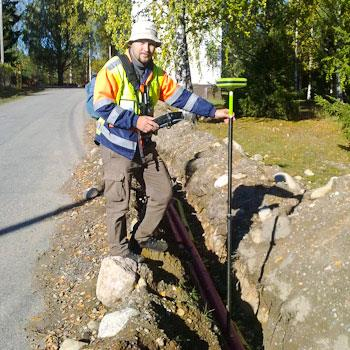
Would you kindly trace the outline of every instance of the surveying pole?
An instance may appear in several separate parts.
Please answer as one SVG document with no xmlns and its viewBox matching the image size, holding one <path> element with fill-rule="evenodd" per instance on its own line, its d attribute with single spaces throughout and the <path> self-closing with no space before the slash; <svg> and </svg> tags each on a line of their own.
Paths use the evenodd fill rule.
<svg viewBox="0 0 350 350">
<path fill-rule="evenodd" d="M 219 88 L 224 89 L 229 91 L 229 115 L 228 138 L 228 201 L 227 224 L 227 302 L 228 320 L 228 324 L 230 324 L 231 313 L 232 295 L 232 249 L 232 239 L 233 231 L 232 222 L 233 218 L 232 209 L 232 171 L 233 155 L 232 151 L 233 137 L 233 121 L 234 117 L 233 108 L 233 90 L 247 86 L 247 78 L 221 78 L 217 80 L 216 84 Z"/>
<path fill-rule="evenodd" d="M 3 31 L 3 22 L 2 5 L 2 0 L 0 0 L 0 47 L 1 45 L 0 54 L 0 60 L 1 64 L 4 64 L 4 48 Z"/>
</svg>

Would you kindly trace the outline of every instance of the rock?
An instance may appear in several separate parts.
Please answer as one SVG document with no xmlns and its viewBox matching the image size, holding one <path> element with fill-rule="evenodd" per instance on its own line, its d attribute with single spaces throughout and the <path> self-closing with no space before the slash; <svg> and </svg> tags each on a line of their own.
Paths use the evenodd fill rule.
<svg viewBox="0 0 350 350">
<path fill-rule="evenodd" d="M 271 235 L 266 237 L 263 236 L 263 231 L 260 229 L 262 228 L 257 228 L 250 230 L 249 234 L 252 240 L 255 244 L 259 244 L 263 242 L 268 241 L 270 238 L 271 240 Z"/>
<path fill-rule="evenodd" d="M 233 144 L 233 149 L 234 151 L 238 151 L 241 155 L 245 155 L 245 153 L 243 147 L 235 141 L 233 139 L 232 146 Z M 223 139 L 224 144 L 228 145 L 228 139 L 227 137 Z"/>
<path fill-rule="evenodd" d="M 267 239 L 271 240 L 272 238 L 276 240 L 287 237 L 291 232 L 290 221 L 287 216 L 282 215 L 280 216 L 272 216 L 263 221 L 262 226 L 262 235 L 263 239 L 267 240 Z"/>
<path fill-rule="evenodd" d="M 178 308 L 176 313 L 177 313 L 178 316 L 183 317 L 185 315 L 185 311 L 181 308 Z"/>
<path fill-rule="evenodd" d="M 335 179 L 337 179 L 337 177 L 332 177 L 328 182 L 326 185 L 316 189 L 313 191 L 312 192 L 310 196 L 311 199 L 315 199 L 323 197 L 332 190 Z"/>
<path fill-rule="evenodd" d="M 99 192 L 97 188 L 95 187 L 91 187 L 87 189 L 86 189 L 83 194 L 83 198 L 87 200 L 89 200 L 95 198 L 99 195 Z"/>
<path fill-rule="evenodd" d="M 103 338 L 112 337 L 118 334 L 125 326 L 131 318 L 139 315 L 139 312 L 135 309 L 127 307 L 127 308 L 105 315 L 101 321 L 99 328 L 98 334 L 98 338 Z"/>
<path fill-rule="evenodd" d="M 261 208 L 258 213 L 259 217 L 261 221 L 265 221 L 266 219 L 272 215 L 272 212 L 270 208 L 264 207 L 266 208 Z"/>
<path fill-rule="evenodd" d="M 216 188 L 220 188 L 226 186 L 228 183 L 228 175 L 226 174 L 221 176 L 215 181 L 214 186 Z"/>
<path fill-rule="evenodd" d="M 252 240 L 255 244 L 259 244 L 265 242 L 271 242 L 273 238 L 274 242 L 279 239 L 284 238 L 290 235 L 291 231 L 290 222 L 287 216 L 281 215 L 282 216 L 272 215 L 272 213 L 268 213 L 264 218 L 262 222 L 262 227 L 257 227 L 253 228 L 250 232 L 250 236 Z"/>
<path fill-rule="evenodd" d="M 132 260 L 117 256 L 104 258 L 102 261 L 100 270 L 97 281 L 96 292 L 97 297 L 106 307 L 111 307 L 121 300 L 129 295 L 133 290 L 137 282 L 138 276 L 136 272 L 137 270 L 137 264 Z"/>
<path fill-rule="evenodd" d="M 243 179 L 247 177 L 247 175 L 242 173 L 236 173 L 238 174 L 234 174 L 233 173 L 232 178 L 236 180 L 240 180 Z"/>
<path fill-rule="evenodd" d="M 156 344 L 160 347 L 164 347 L 165 343 L 164 339 L 160 337 L 156 339 Z"/>
<path fill-rule="evenodd" d="M 90 155 L 93 156 L 98 153 L 99 150 L 98 147 L 96 147 L 92 148 L 92 150 L 90 151 Z"/>
<path fill-rule="evenodd" d="M 226 186 L 228 183 L 228 175 L 226 174 L 221 176 L 215 181 L 214 186 L 216 188 L 220 188 Z M 239 180 L 243 179 L 247 177 L 247 175 L 242 173 L 238 173 L 236 174 L 232 174 L 232 179 L 235 180 Z"/>
<path fill-rule="evenodd" d="M 314 174 L 310 169 L 306 169 L 304 172 L 305 175 L 310 177 L 314 176 Z"/>
<path fill-rule="evenodd" d="M 264 159 L 262 155 L 258 154 L 256 154 L 252 156 L 251 159 L 257 162 L 260 162 L 264 160 L 262 159 Z"/>
<path fill-rule="evenodd" d="M 62 350 L 79 350 L 83 348 L 83 347 L 88 345 L 87 343 L 78 341 L 71 339 L 65 339 L 61 345 L 59 349 Z"/>
<path fill-rule="evenodd" d="M 94 320 L 90 320 L 87 325 L 88 329 L 92 331 L 97 330 L 99 327 L 99 322 L 98 322 Z"/>
<path fill-rule="evenodd" d="M 136 288 L 138 289 L 142 289 L 147 287 L 147 284 L 144 278 L 140 277 L 137 284 Z"/>
<path fill-rule="evenodd" d="M 300 193 L 302 192 L 301 188 L 297 182 L 288 174 L 284 172 L 279 172 L 274 175 L 274 179 L 276 183 L 281 182 L 285 182 L 290 190 L 295 193 Z"/>
</svg>

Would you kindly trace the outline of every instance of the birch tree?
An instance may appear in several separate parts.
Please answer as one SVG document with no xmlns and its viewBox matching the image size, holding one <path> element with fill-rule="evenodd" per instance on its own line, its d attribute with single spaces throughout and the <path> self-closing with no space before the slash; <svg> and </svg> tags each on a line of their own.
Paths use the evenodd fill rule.
<svg viewBox="0 0 350 350">
<path fill-rule="evenodd" d="M 179 83 L 191 90 L 192 84 L 190 70 L 190 57 L 188 41 L 190 40 L 194 47 L 199 49 L 200 44 L 205 35 L 216 29 L 220 22 L 220 6 L 219 1 L 209 1 L 200 0 L 196 1 L 192 0 L 170 0 L 161 2 L 153 1 L 150 5 L 149 9 L 149 14 L 159 27 L 163 42 L 162 49 L 162 53 L 158 60 L 163 64 L 174 68 L 176 78 Z"/>
<path fill-rule="evenodd" d="M 99 41 L 98 45 L 105 45 L 105 42 L 102 37 L 103 31 L 107 34 L 105 40 L 117 50 L 122 52 L 125 48 L 125 44 L 129 37 L 131 29 L 131 11 L 132 5 L 131 0 L 73 0 L 82 6 L 87 15 L 88 20 L 87 23 L 91 32 L 96 32 L 96 25 L 103 28 L 104 31 L 100 30 L 100 35 L 97 37 Z"/>
</svg>

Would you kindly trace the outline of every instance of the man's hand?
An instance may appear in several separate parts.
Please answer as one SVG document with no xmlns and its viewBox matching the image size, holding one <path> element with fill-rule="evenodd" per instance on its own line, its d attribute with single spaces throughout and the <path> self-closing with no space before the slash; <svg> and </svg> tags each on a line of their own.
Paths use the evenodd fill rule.
<svg viewBox="0 0 350 350">
<path fill-rule="evenodd" d="M 155 122 L 153 121 L 153 117 L 147 116 L 139 116 L 139 117 L 136 124 L 136 128 L 141 131 L 145 133 L 153 132 L 159 129 L 159 125 Z"/>
<path fill-rule="evenodd" d="M 227 108 L 223 109 L 217 109 L 214 116 L 215 119 L 224 119 L 226 123 L 229 117 L 229 109 L 225 109 Z M 233 119 L 235 119 L 234 117 L 234 113 L 233 115 Z"/>
</svg>

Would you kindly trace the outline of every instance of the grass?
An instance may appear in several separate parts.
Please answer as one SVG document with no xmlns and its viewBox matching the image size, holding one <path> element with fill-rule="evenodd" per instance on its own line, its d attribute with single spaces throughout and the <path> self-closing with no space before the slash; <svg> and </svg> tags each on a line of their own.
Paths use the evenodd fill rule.
<svg viewBox="0 0 350 350">
<path fill-rule="evenodd" d="M 223 108 L 222 106 L 226 105 L 225 104 L 225 100 L 221 98 L 222 99 L 216 98 L 212 98 L 214 97 L 210 98 L 207 100 L 218 108 Z"/>
<path fill-rule="evenodd" d="M 307 186 L 313 188 L 325 184 L 331 176 L 338 176 L 350 173 L 350 150 L 349 143 L 342 133 L 340 124 L 330 119 L 313 119 L 298 121 L 288 121 L 272 119 L 254 118 L 239 118 L 234 123 L 234 140 L 242 145 L 245 151 L 250 155 L 259 154 L 263 156 L 266 165 L 278 165 L 286 172 L 293 176 L 302 176 Z M 227 137 L 227 125 L 222 123 L 214 123 L 200 122 L 197 128 L 211 133 L 221 139 Z M 303 172 L 307 169 L 311 169 L 315 175 L 311 177 L 306 177 Z"/>
</svg>

